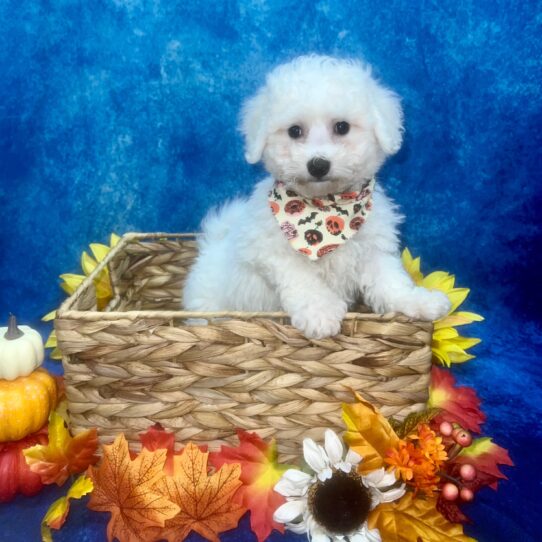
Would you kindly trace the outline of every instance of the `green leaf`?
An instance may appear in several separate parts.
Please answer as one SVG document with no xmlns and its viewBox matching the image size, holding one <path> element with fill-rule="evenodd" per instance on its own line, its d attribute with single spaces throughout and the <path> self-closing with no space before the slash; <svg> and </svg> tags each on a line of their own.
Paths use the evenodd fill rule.
<svg viewBox="0 0 542 542">
<path fill-rule="evenodd" d="M 391 419 L 389 421 L 397 435 L 402 439 L 414 431 L 417 427 L 419 425 L 423 423 L 428 423 L 440 413 L 441 409 L 437 408 L 429 408 L 421 412 L 415 412 L 410 414 L 401 422 Z"/>
</svg>

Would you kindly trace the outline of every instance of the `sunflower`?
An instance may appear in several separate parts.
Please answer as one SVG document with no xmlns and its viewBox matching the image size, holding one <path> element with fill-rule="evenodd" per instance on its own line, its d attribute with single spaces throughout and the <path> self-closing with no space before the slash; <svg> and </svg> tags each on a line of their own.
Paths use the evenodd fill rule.
<svg viewBox="0 0 542 542">
<path fill-rule="evenodd" d="M 357 466 L 362 460 L 361 456 L 350 449 L 343 458 L 344 451 L 342 442 L 332 430 L 327 429 L 325 433 L 325 444 L 323 448 L 308 437 L 303 441 L 304 459 L 313 472 L 309 474 L 296 469 L 290 469 L 285 472 L 275 487 L 275 491 L 286 497 L 287 501 L 274 512 L 275 521 L 285 524 L 288 529 L 298 534 L 306 533 L 312 542 L 336 542 L 346 540 L 353 542 L 382 542 L 378 529 L 369 529 L 367 522 L 370 512 L 383 503 L 395 502 L 405 494 L 405 485 L 397 481 L 394 472 L 386 472 L 384 468 L 375 469 L 362 475 L 357 472 Z"/>
<path fill-rule="evenodd" d="M 89 244 L 93 257 L 84 251 L 81 257 L 81 265 L 84 275 L 68 273 L 60 275 L 61 282 L 60 286 L 68 295 L 72 295 L 81 284 L 94 270 L 110 251 L 114 247 L 118 244 L 120 237 L 112 232 L 110 237 L 110 241 L 109 245 L 97 243 Z M 98 310 L 103 310 L 111 299 L 113 294 L 108 270 L 106 266 L 95 280 L 95 285 Z M 53 349 L 50 355 L 50 359 L 61 359 L 62 355 L 57 345 L 56 331 L 52 330 L 44 347 Z M 56 316 L 56 310 L 54 310 L 44 316 L 41 321 L 52 321 Z"/>
<path fill-rule="evenodd" d="M 482 316 L 475 313 L 457 310 L 467 297 L 470 291 L 468 288 L 455 288 L 455 276 L 443 271 L 436 271 L 424 277 L 420 270 L 420 257 L 414 258 L 406 247 L 402 254 L 403 265 L 414 281 L 419 286 L 444 292 L 448 297 L 451 303 L 451 308 L 447 315 L 434 322 L 434 331 L 432 339 L 432 351 L 434 356 L 441 364 L 449 366 L 453 363 L 463 363 L 475 357 L 465 351 L 482 341 L 477 338 L 462 337 L 455 328 L 462 325 L 484 320 Z"/>
</svg>

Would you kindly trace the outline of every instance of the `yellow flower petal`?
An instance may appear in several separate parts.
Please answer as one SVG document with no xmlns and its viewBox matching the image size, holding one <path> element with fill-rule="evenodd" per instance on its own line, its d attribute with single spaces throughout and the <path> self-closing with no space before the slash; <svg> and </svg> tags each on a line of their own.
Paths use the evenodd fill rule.
<svg viewBox="0 0 542 542">
<path fill-rule="evenodd" d="M 461 305 L 468 295 L 471 289 L 465 288 L 456 288 L 446 293 L 448 296 L 452 304 L 449 314 L 453 313 L 457 308 Z"/>
<path fill-rule="evenodd" d="M 459 326 L 462 325 L 469 324 L 475 321 L 483 321 L 484 319 L 482 316 L 475 313 L 467 312 L 455 312 L 457 313 L 450 314 L 435 322 L 434 327 L 435 330 L 441 329 L 445 327 Z"/>
<path fill-rule="evenodd" d="M 114 233 L 112 233 L 110 237 L 110 245 L 111 247 L 115 247 L 118 243 L 120 240 L 122 238 Z"/>
<path fill-rule="evenodd" d="M 413 259 L 411 254 L 408 248 L 405 248 L 402 254 L 402 259 L 403 265 L 415 283 L 419 285 L 424 277 L 420 271 L 420 257 Z"/>
<path fill-rule="evenodd" d="M 56 333 L 54 329 L 49 336 L 45 344 L 45 348 L 54 348 L 57 346 L 57 342 Z"/>
<path fill-rule="evenodd" d="M 85 250 L 82 254 L 81 259 L 81 266 L 86 276 L 90 275 L 97 265 L 97 263 Z"/>
<path fill-rule="evenodd" d="M 97 262 L 101 262 L 110 251 L 111 249 L 109 246 L 98 243 L 93 243 L 89 245 L 93 255 Z"/>
<path fill-rule="evenodd" d="M 459 336 L 459 333 L 454 328 L 450 327 L 446 327 L 438 330 L 435 330 L 433 334 L 433 340 L 435 340 L 442 341 L 442 340 L 455 338 Z"/>
<path fill-rule="evenodd" d="M 61 360 L 62 358 L 62 354 L 59 348 L 57 347 L 52 350 L 52 351 L 49 355 L 50 358 L 54 360 Z"/>
<path fill-rule="evenodd" d="M 70 295 L 74 293 L 75 291 L 86 278 L 84 275 L 70 274 L 63 274 L 59 276 L 63 282 L 60 286 Z"/>
<path fill-rule="evenodd" d="M 423 286 L 429 289 L 436 289 L 447 293 L 454 287 L 455 277 L 446 272 L 440 271 L 435 271 L 425 277 L 422 281 L 422 286 Z"/>
<path fill-rule="evenodd" d="M 468 349 L 480 343 L 482 339 L 476 338 L 470 338 L 459 336 L 457 338 L 449 340 L 455 345 L 458 346 L 463 349 Z"/>
<path fill-rule="evenodd" d="M 49 321 L 53 320 L 56 316 L 56 310 L 54 310 L 50 312 L 43 316 L 41 320 L 44 321 Z"/>
</svg>

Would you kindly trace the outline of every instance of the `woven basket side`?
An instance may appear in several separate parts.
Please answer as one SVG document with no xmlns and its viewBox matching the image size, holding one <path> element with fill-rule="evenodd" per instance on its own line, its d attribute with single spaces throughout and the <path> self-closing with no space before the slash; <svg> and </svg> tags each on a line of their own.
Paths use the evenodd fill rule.
<svg viewBox="0 0 542 542">
<path fill-rule="evenodd" d="M 134 240 L 125 246 L 123 251 L 109 264 L 111 280 L 115 295 L 115 300 L 109 305 L 109 310 L 121 311 L 136 310 L 182 310 L 182 290 L 190 267 L 197 254 L 197 245 L 195 239 L 150 239 Z"/>
</svg>

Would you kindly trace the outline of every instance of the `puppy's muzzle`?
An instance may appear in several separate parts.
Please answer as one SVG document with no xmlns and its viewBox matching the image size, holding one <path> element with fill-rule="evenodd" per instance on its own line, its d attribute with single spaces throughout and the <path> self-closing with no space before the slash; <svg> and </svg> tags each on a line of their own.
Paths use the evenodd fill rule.
<svg viewBox="0 0 542 542">
<path fill-rule="evenodd" d="M 323 177 L 329 172 L 331 165 L 330 161 L 320 157 L 315 157 L 308 161 L 307 168 L 311 176 L 312 176 L 319 180 Z"/>
</svg>

